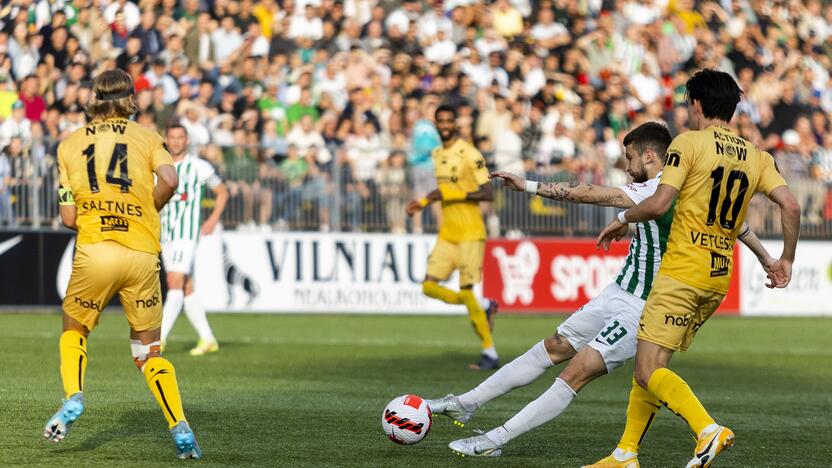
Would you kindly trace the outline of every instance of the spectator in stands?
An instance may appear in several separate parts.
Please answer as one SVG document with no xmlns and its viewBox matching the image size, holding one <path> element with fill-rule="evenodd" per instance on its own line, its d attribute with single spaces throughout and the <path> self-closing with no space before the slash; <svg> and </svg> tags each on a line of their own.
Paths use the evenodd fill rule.
<svg viewBox="0 0 832 468">
<path fill-rule="evenodd" d="M 9 157 L 6 153 L 6 147 L 0 154 L 0 226 L 11 226 L 13 223 L 13 215 L 11 203 L 11 192 L 10 187 L 12 180 L 11 165 Z"/>
<path fill-rule="evenodd" d="M 18 138 L 24 141 L 29 141 L 31 138 L 31 123 L 26 117 L 25 107 L 23 101 L 17 100 L 11 106 L 12 111 L 10 116 L 4 120 L 0 127 L 0 147 L 8 146 L 12 138 Z"/>
<path fill-rule="evenodd" d="M 404 152 L 396 150 L 392 153 L 387 161 L 382 162 L 381 167 L 376 176 L 376 183 L 379 189 L 379 194 L 384 198 L 385 214 L 390 231 L 395 234 L 405 233 L 405 206 L 409 196 L 405 165 L 406 161 Z"/>
<path fill-rule="evenodd" d="M 242 198 L 242 223 L 245 228 L 252 230 L 258 227 L 262 230 L 268 230 L 272 203 L 272 194 L 268 188 L 263 186 L 260 180 L 261 172 L 261 167 L 266 168 L 257 161 L 256 152 L 246 144 L 246 135 L 244 130 L 239 129 L 234 132 L 234 145 L 224 149 L 224 161 L 230 196 Z M 255 224 L 254 215 L 255 204 L 259 204 L 257 224 Z"/>
<path fill-rule="evenodd" d="M 811 155 L 801 150 L 801 138 L 797 130 L 789 129 L 783 133 L 782 140 L 783 148 L 774 155 L 781 173 L 792 188 L 806 218 L 806 222 L 810 224 L 817 224 L 821 222 L 821 216 L 826 199 L 826 189 L 818 178 L 819 174 L 812 164 Z"/>
<path fill-rule="evenodd" d="M 789 6 L 779 1 L 763 0 L 728 9 L 714 0 L 661 2 L 647 0 L 595 1 L 556 0 L 533 3 L 526 0 L 468 1 L 306 0 L 141 1 L 115 0 L 91 3 L 67 16 L 62 8 L 41 0 L 28 10 L 14 1 L 0 12 L 0 128 L 11 127 L 12 102 L 23 101 L 25 121 L 42 123 L 43 137 L 55 140 L 85 120 L 74 108 L 89 99 L 89 79 L 112 66 L 126 67 L 134 77 L 141 108 L 136 120 L 162 128 L 174 116 L 206 129 L 199 143 L 233 143 L 236 130 L 244 129 L 244 141 L 264 145 L 263 155 L 282 157 L 291 127 L 311 115 L 313 129 L 331 148 L 324 149 L 317 137 L 308 139 L 306 157 L 315 152 L 305 188 L 324 159 L 337 166 L 334 154 L 366 143 L 365 122 L 372 122 L 379 145 L 387 147 L 384 159 L 397 146 L 407 145 L 409 184 L 430 185 L 430 153 L 429 122 L 423 106 L 446 102 L 460 109 L 461 134 L 487 155 L 519 134 L 524 158 L 533 158 L 544 174 L 575 178 L 612 171 L 621 154 L 619 137 L 637 122 L 665 119 L 677 134 L 687 129 L 683 87 L 691 72 L 702 67 L 719 67 L 736 75 L 746 94 L 734 123 L 741 135 L 778 154 L 784 131 L 796 130 L 800 141 L 797 151 L 807 166 L 809 181 L 827 182 L 825 139 L 832 110 L 830 35 L 832 17 L 817 0 Z M 340 213 L 349 226 L 382 227 L 384 214 L 362 162 L 340 173 L 361 176 L 349 192 L 337 194 L 351 214 Z M 259 186 L 282 191 L 268 159 L 258 161 L 253 150 L 251 161 L 268 176 Z M 305 202 L 320 201 L 319 191 L 306 188 Z M 245 222 L 255 224 L 253 209 L 262 203 L 253 198 Z M 360 193 L 368 204 L 355 209 L 350 205 Z M 541 205 L 531 210 L 544 218 L 549 206 Z M 257 223 L 267 224 L 275 220 L 257 213 Z M 523 130 L 502 134 L 522 120 Z M 41 145 L 53 157 L 55 143 Z M 27 149 L 32 138 L 21 132 Z M 820 203 L 806 209 L 821 212 Z M 261 178 L 255 173 L 248 187 Z"/>
<path fill-rule="evenodd" d="M 279 165 L 280 176 L 285 186 L 285 190 L 278 192 L 275 205 L 283 212 L 278 220 L 278 225 L 281 230 L 286 226 L 286 222 L 296 224 L 300 223 L 301 206 L 303 198 L 303 186 L 307 175 L 309 171 L 309 165 L 305 157 L 301 156 L 298 147 L 289 143 L 286 156 Z"/>
<path fill-rule="evenodd" d="M 29 159 L 24 153 L 24 147 L 21 137 L 12 137 L 5 146 L 3 150 L 3 156 L 9 165 L 7 189 L 10 198 L 14 199 L 14 203 L 10 203 L 11 213 L 7 220 L 10 226 L 16 226 L 18 221 L 18 217 L 26 218 L 28 216 L 30 196 L 32 188 L 31 180 L 32 168 Z"/>
</svg>

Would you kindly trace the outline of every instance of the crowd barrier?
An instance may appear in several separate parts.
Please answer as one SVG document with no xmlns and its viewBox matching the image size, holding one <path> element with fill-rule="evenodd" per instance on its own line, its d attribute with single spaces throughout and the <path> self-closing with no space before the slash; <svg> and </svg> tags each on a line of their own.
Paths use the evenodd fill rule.
<svg viewBox="0 0 832 468">
<path fill-rule="evenodd" d="M 373 167 L 363 168 L 349 162 L 347 146 L 331 146 L 326 149 L 334 156 L 325 164 L 309 163 L 302 175 L 294 175 L 264 148 L 247 146 L 228 148 L 210 145 L 197 151 L 215 166 L 229 188 L 230 197 L 221 218 L 225 228 L 251 232 L 292 231 L 402 233 L 434 233 L 437 227 L 436 209 L 425 210 L 415 218 L 407 218 L 404 207 L 409 200 L 422 198 L 433 185 L 430 169 L 411 167 L 391 167 L 385 159 Z M 569 237 L 595 236 L 615 215 L 618 210 L 556 201 L 503 189 L 495 183 L 495 201 L 481 204 L 490 237 L 509 236 L 546 236 Z M 0 188 L 0 229 L 58 229 L 57 164 L 50 151 L 32 149 L 23 155 L 12 159 L 13 176 L 8 187 Z M 781 236 L 780 220 L 773 205 L 758 194 L 748 211 L 748 221 L 760 236 Z M 802 238 L 827 239 L 832 237 L 832 191 L 830 191 L 827 211 L 803 217 Z M 613 184 L 618 182 L 600 180 L 595 173 L 578 173 L 551 169 L 526 173 L 525 177 L 543 182 L 581 180 Z M 207 189 L 201 205 L 203 215 L 207 216 L 214 207 L 213 193 Z M 236 156 L 235 150 L 245 150 L 243 156 Z M 54 142 L 44 146 L 54 148 Z"/>
<path fill-rule="evenodd" d="M 207 309 L 214 312 L 462 314 L 465 308 L 426 298 L 421 292 L 421 284 L 435 236 L 352 233 L 253 233 L 225 231 L 201 239 L 195 262 L 196 289 Z M 476 292 L 498 300 L 504 313 L 570 313 L 595 296 L 614 279 L 626 255 L 626 242 L 615 243 L 610 252 L 597 251 L 592 239 L 554 238 L 529 238 L 517 240 L 499 239 L 486 241 L 483 281 Z M 736 249 L 731 289 L 718 312 L 724 314 L 795 316 L 832 315 L 832 242 L 802 241 L 799 245 L 790 288 L 783 290 L 765 289 L 765 275 L 752 253 L 743 247 Z M 0 231 L 0 305 L 7 310 L 28 306 L 59 306 L 70 276 L 75 237 L 66 231 Z M 764 242 L 767 249 L 775 256 L 779 254 L 780 242 Z M 456 275 L 448 280 L 449 287 L 458 287 Z"/>
</svg>

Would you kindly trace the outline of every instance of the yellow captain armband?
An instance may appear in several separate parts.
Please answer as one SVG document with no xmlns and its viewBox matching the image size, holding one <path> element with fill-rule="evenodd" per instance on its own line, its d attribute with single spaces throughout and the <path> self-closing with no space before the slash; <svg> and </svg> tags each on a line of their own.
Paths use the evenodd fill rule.
<svg viewBox="0 0 832 468">
<path fill-rule="evenodd" d="M 419 200 L 419 205 L 423 208 L 429 205 L 430 203 L 430 201 L 425 197 L 424 197 Z"/>
<path fill-rule="evenodd" d="M 467 192 L 450 187 L 444 186 L 439 188 L 443 201 L 461 201 L 467 199 Z"/>
<path fill-rule="evenodd" d="M 63 206 L 67 205 L 74 206 L 75 202 L 71 189 L 66 188 L 62 187 L 58 187 L 58 193 L 59 205 Z"/>
</svg>

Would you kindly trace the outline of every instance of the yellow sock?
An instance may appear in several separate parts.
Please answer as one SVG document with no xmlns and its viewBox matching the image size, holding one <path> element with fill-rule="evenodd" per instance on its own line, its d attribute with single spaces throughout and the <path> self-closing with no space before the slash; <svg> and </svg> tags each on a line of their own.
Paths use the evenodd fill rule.
<svg viewBox="0 0 832 468">
<path fill-rule="evenodd" d="M 63 386 L 67 400 L 74 394 L 83 391 L 83 389 L 87 359 L 86 345 L 87 339 L 80 332 L 73 330 L 68 330 L 63 332 L 59 340 L 60 364 L 60 370 Z"/>
<path fill-rule="evenodd" d="M 151 357 L 144 365 L 143 372 L 149 387 L 161 408 L 170 428 L 176 425 L 178 422 L 186 420 L 182 406 L 180 394 L 173 365 L 167 360 L 161 357 Z"/>
<path fill-rule="evenodd" d="M 425 281 L 423 284 L 423 292 L 426 296 L 437 299 L 449 304 L 463 304 L 459 294 L 459 293 L 446 288 L 433 281 Z"/>
<path fill-rule="evenodd" d="M 638 453 L 640 445 L 662 404 L 651 394 L 640 386 L 633 377 L 632 385 L 627 412 L 627 419 L 624 432 L 617 446 L 617 448 L 634 453 Z"/>
<path fill-rule="evenodd" d="M 715 423 L 685 381 L 667 368 L 660 368 L 653 373 L 648 383 L 648 390 L 672 411 L 684 419 L 697 436 L 708 426 Z"/>
<path fill-rule="evenodd" d="M 464 289 L 459 292 L 460 298 L 467 308 L 469 313 L 469 318 L 476 332 L 479 336 L 481 340 L 482 349 L 487 349 L 494 346 L 493 338 L 489 326 L 486 314 L 482 307 L 471 289 Z"/>
</svg>

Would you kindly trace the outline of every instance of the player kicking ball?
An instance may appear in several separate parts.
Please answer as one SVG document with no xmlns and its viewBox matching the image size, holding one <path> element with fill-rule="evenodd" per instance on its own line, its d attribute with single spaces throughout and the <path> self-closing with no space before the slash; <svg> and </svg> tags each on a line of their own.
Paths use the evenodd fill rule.
<svg viewBox="0 0 832 468">
<path fill-rule="evenodd" d="M 181 123 L 175 122 L 166 127 L 166 145 L 172 156 L 179 180 L 179 188 L 160 214 L 161 222 L 162 257 L 167 275 L 168 292 L 164 306 L 161 334 L 161 342 L 164 349 L 167 338 L 182 308 L 199 336 L 197 346 L 190 351 L 190 355 L 199 356 L 218 351 L 219 347 L 210 326 L 203 306 L 194 292 L 193 281 L 193 264 L 200 233 L 206 235 L 211 234 L 219 222 L 228 198 L 228 189 L 209 163 L 188 153 L 189 141 L 187 131 Z M 203 190 L 207 185 L 216 195 L 214 208 L 205 222 L 201 224 L 201 203 Z"/>
<path fill-rule="evenodd" d="M 571 403 L 581 389 L 592 381 L 620 367 L 635 355 L 638 323 L 664 252 L 672 221 L 672 211 L 659 219 L 638 224 L 623 267 L 615 281 L 558 327 L 554 335 L 538 343 L 473 389 L 457 397 L 452 394 L 440 399 L 427 401 L 431 412 L 451 417 L 459 425 L 463 425 L 471 419 L 476 411 L 488 402 L 538 378 L 550 367 L 571 359 L 550 388 L 502 425 L 482 435 L 450 442 L 449 449 L 463 456 L 500 456 L 503 448 L 509 441 L 559 416 Z M 576 183 L 536 183 L 506 172 L 494 172 L 491 177 L 501 179 L 506 187 L 556 200 L 624 208 L 633 207 L 656 191 L 664 164 L 664 154 L 671 141 L 670 132 L 664 124 L 649 121 L 629 132 L 624 139 L 626 169 L 634 182 L 618 188 Z M 743 241 L 757 254 L 763 266 L 773 262 L 756 237 L 749 231 Z M 652 421 L 645 420 L 642 429 Z"/>
<path fill-rule="evenodd" d="M 78 232 L 72 272 L 63 305 L 63 331 L 59 340 L 60 372 L 66 398 L 62 406 L 46 423 L 43 436 L 54 443 L 63 440 L 85 409 L 84 390 L 85 370 L 88 362 L 87 337 L 97 324 L 103 308 L 117 292 L 130 328 L 130 344 L 134 363 L 143 374 L 167 421 L 179 458 L 201 458 L 201 451 L 184 414 L 174 366 L 160 354 L 160 327 L 162 319 L 161 291 L 159 274 L 160 228 L 159 211 L 175 192 L 178 182 L 172 159 L 159 135 L 127 119 L 137 111 L 132 77 L 120 70 L 102 72 L 94 79 L 92 95 L 86 109 L 91 121 L 60 143 L 58 150 L 60 215 L 63 224 Z M 154 187 L 154 173 L 158 180 Z"/>
</svg>

